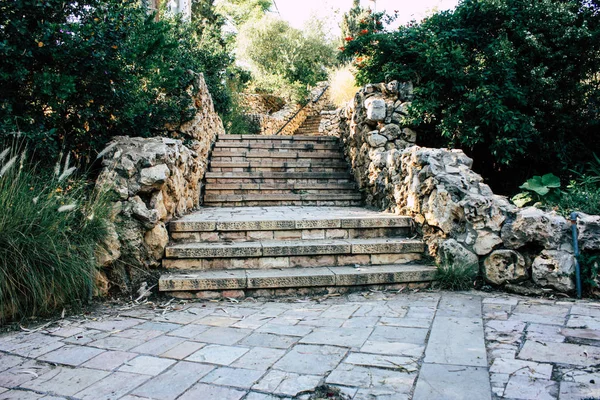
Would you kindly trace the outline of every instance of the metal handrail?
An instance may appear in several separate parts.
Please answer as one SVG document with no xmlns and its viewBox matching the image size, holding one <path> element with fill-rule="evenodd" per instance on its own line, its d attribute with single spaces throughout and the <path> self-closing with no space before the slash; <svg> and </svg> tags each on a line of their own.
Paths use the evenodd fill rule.
<svg viewBox="0 0 600 400">
<path fill-rule="evenodd" d="M 294 120 L 294 119 L 311 101 L 309 100 L 298 110 L 296 112 L 279 130 L 275 133 L 275 135 L 279 135 L 279 134 L 290 122 Z M 312 101 L 313 104 L 318 102 L 324 94 L 325 92 L 329 87 L 329 85 L 326 85 L 319 95 L 314 99 Z"/>
</svg>

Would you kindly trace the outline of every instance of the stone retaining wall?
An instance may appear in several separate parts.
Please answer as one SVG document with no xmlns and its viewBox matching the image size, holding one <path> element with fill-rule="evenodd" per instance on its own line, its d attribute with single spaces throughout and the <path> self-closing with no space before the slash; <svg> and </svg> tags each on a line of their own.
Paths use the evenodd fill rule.
<svg viewBox="0 0 600 400">
<path fill-rule="evenodd" d="M 544 289 L 571 293 L 575 287 L 573 276 L 575 265 L 570 233 L 570 222 L 555 212 L 548 212 L 532 207 L 521 209 L 510 203 L 506 197 L 495 195 L 480 175 L 472 170 L 472 160 L 460 150 L 423 148 L 415 145 L 417 134 L 401 123 L 412 98 L 412 85 L 393 82 L 389 84 L 368 85 L 359 91 L 353 101 L 344 108 L 328 115 L 328 119 L 322 123 L 323 133 L 341 137 L 345 147 L 346 155 L 361 190 L 365 192 L 367 205 L 414 217 L 431 254 L 441 263 L 458 263 L 479 268 L 487 282 L 504 286 L 513 291 L 542 293 Z M 587 251 L 600 251 L 600 216 L 581 215 L 577 223 L 581 248 Z"/>
<path fill-rule="evenodd" d="M 122 136 L 114 138 L 104 152 L 102 164 L 103 168 L 97 181 L 97 186 L 109 192 L 113 199 L 113 211 L 109 238 L 96 256 L 103 268 L 99 278 L 106 293 L 109 285 L 117 291 L 128 292 L 137 289 L 143 280 L 155 281 L 153 269 L 160 266 L 164 251 L 169 239 L 167 225 L 172 218 L 185 214 L 199 206 L 201 199 L 202 180 L 207 169 L 209 155 L 217 136 L 225 133 L 221 119 L 215 111 L 211 96 L 201 75 L 199 75 L 193 89 L 196 112 L 195 118 L 176 127 L 168 127 L 169 136 L 180 137 L 184 140 L 162 137 L 143 138 Z"/>
</svg>

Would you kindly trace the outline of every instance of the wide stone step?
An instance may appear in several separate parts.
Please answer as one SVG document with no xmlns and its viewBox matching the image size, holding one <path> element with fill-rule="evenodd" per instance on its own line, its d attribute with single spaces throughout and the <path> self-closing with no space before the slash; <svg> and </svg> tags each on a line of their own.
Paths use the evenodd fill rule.
<svg viewBox="0 0 600 400">
<path fill-rule="evenodd" d="M 348 207 L 363 206 L 363 200 L 344 200 L 330 199 L 328 200 L 286 200 L 254 201 L 241 201 L 219 202 L 205 202 L 203 205 L 213 207 L 256 207 L 258 206 L 263 207 L 286 206 L 331 206 Z"/>
<path fill-rule="evenodd" d="M 352 190 L 356 189 L 356 184 L 352 182 L 340 183 L 294 183 L 282 182 L 280 183 L 208 183 L 205 187 L 206 191 L 239 190 L 263 190 L 267 191 L 276 190 L 285 190 L 289 192 L 293 190 L 304 190 L 308 191 L 315 190 L 337 190 L 341 189 L 348 190 Z"/>
<path fill-rule="evenodd" d="M 301 267 L 308 268 L 334 266 L 367 266 L 391 264 L 405 264 L 417 262 L 422 259 L 422 254 L 418 252 L 406 252 L 404 253 L 349 254 L 334 254 L 298 255 L 267 257 L 243 257 L 221 258 L 169 258 L 163 259 L 163 267 L 170 270 L 199 271 L 205 271 L 227 269 L 279 269 Z"/>
<path fill-rule="evenodd" d="M 345 161 L 337 159 L 335 160 L 325 160 L 319 159 L 315 160 L 309 159 L 280 160 L 276 159 L 252 159 L 245 161 L 212 161 L 210 164 L 211 168 L 278 168 L 282 167 L 287 168 L 298 168 L 302 167 L 309 168 L 319 168 L 323 167 L 336 168 L 343 168 L 347 169 L 348 165 Z"/>
<path fill-rule="evenodd" d="M 239 202 L 252 201 L 256 202 L 271 201 L 301 201 L 338 200 L 355 200 L 360 201 L 362 198 L 362 194 L 353 190 L 346 191 L 335 191 L 337 192 L 326 191 L 319 193 L 269 193 L 269 192 L 254 194 L 214 194 L 207 192 L 204 197 L 204 203 L 210 203 Z"/>
<path fill-rule="evenodd" d="M 281 288 L 292 288 L 334 286 L 349 286 L 387 284 L 418 282 L 429 282 L 433 280 L 436 268 L 431 266 L 421 265 L 383 265 L 356 268 L 352 267 L 291 268 L 282 270 L 223 270 L 166 274 L 162 275 L 159 280 L 159 290 L 164 292 L 189 291 Z"/>
<path fill-rule="evenodd" d="M 225 209 L 217 208 L 205 208 L 170 222 L 169 227 L 170 232 L 202 232 L 225 231 L 267 231 L 321 229 L 356 229 L 379 228 L 410 228 L 413 221 L 410 217 L 375 211 L 363 208 L 331 207 L 258 207 L 245 207 Z"/>
<path fill-rule="evenodd" d="M 333 136 L 315 136 L 293 135 L 284 136 L 282 135 L 260 135 L 243 134 L 239 135 L 219 135 L 217 140 L 231 140 L 235 141 L 244 140 L 269 141 L 299 142 L 307 141 L 310 142 L 337 142 L 339 139 Z"/>
<path fill-rule="evenodd" d="M 419 240 L 400 238 L 377 238 L 375 239 L 341 239 L 319 240 L 259 240 L 255 242 L 207 243 L 190 243 L 167 246 L 166 251 L 166 258 L 229 258 L 252 257 L 273 257 L 311 255 L 351 255 L 362 254 L 423 253 L 425 244 Z"/>
<path fill-rule="evenodd" d="M 218 149 L 212 152 L 212 159 L 218 161 L 227 161 L 227 158 L 235 157 L 236 158 L 273 158 L 298 159 L 302 158 L 315 159 L 343 159 L 343 153 L 339 151 L 316 150 L 312 151 L 285 151 L 280 149 L 268 150 L 263 151 L 259 150 L 225 151 Z M 219 158 L 223 158 L 223 160 L 218 160 Z M 237 160 L 231 159 L 232 162 Z"/>
<path fill-rule="evenodd" d="M 258 171 L 254 172 L 206 172 L 207 183 L 209 179 L 257 179 L 261 178 L 266 179 L 309 179 L 313 180 L 320 179 L 348 179 L 352 177 L 348 171 L 344 172 L 265 172 Z"/>
<path fill-rule="evenodd" d="M 270 230 L 266 229 L 258 230 L 227 230 L 205 231 L 177 231 L 171 232 L 171 239 L 176 242 L 180 243 L 199 242 L 212 242 L 227 241 L 240 242 L 262 240 L 299 240 L 365 238 L 398 237 L 408 237 L 411 232 L 411 227 L 384 227 L 382 228 L 331 228 L 309 229 L 300 229 L 292 228 L 284 230 Z"/>
<path fill-rule="evenodd" d="M 264 150 L 273 149 L 322 150 L 339 150 L 339 144 L 334 142 L 317 143 L 309 142 L 298 142 L 280 143 L 271 141 L 265 142 L 258 142 L 254 140 L 245 140 L 241 141 L 217 141 L 215 144 L 215 148 L 220 149 L 266 149 Z"/>
<path fill-rule="evenodd" d="M 301 200 L 305 199 L 312 200 L 332 199 L 330 196 L 347 195 L 353 195 L 349 198 L 357 201 L 361 199 L 360 194 L 355 191 L 353 187 L 343 188 L 325 188 L 307 189 L 293 189 L 269 188 L 255 189 L 220 189 L 218 188 L 206 189 L 205 196 L 205 200 L 210 202 L 226 200 L 233 201 L 243 201 L 249 199 L 252 201 L 262 201 L 266 198 L 268 202 L 274 197 L 280 200 Z M 213 196 L 243 196 L 232 199 L 222 197 L 216 198 Z M 310 195 L 318 195 L 312 199 Z M 282 198 L 281 195 L 285 195 L 289 197 Z"/>
</svg>

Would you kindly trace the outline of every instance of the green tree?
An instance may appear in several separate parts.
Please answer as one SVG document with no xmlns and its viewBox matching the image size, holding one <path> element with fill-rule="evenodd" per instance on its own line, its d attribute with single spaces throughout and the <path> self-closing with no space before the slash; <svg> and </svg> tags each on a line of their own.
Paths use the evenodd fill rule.
<svg viewBox="0 0 600 400">
<path fill-rule="evenodd" d="M 222 0 L 218 3 L 218 7 L 217 9 L 220 13 L 229 17 L 231 22 L 237 29 L 247 22 L 254 19 L 261 19 L 267 11 L 272 7 L 272 0 Z"/>
<path fill-rule="evenodd" d="M 599 122 L 600 90 L 600 13 L 594 4 L 576 0 L 463 0 L 455 10 L 436 14 L 418 24 L 410 24 L 392 33 L 367 33 L 348 42 L 345 55 L 356 55 L 357 78 L 360 83 L 397 80 L 414 82 L 416 87 L 408 121 L 419 129 L 421 145 L 461 147 L 474 157 L 477 169 L 489 178 L 495 188 L 509 194 L 523 181 L 536 174 L 541 175 L 551 172 L 566 177 L 571 169 L 590 160 L 593 152 L 600 152 Z"/>
<path fill-rule="evenodd" d="M 93 160 L 96 154 L 112 136 L 119 134 L 144 136 L 165 134 L 165 124 L 181 122 L 191 118 L 191 98 L 187 92 L 194 79 L 188 71 L 204 72 L 218 106 L 224 103 L 218 98 L 223 86 L 224 66 L 231 62 L 229 56 L 210 40 L 204 40 L 188 24 L 176 19 L 157 20 L 134 0 L 93 0 L 75 1 L 53 0 L 14 0 L 0 2 L 0 128 L 3 134 L 19 131 L 28 138 L 40 157 L 57 153 L 63 148 Z"/>
<path fill-rule="evenodd" d="M 243 26 L 238 38 L 239 57 L 250 66 L 256 89 L 272 93 L 299 101 L 303 99 L 306 94 L 306 85 L 313 85 L 327 77 L 326 68 L 334 63 L 335 53 L 332 45 L 328 44 L 318 32 L 311 32 L 305 33 L 292 27 L 285 21 L 270 16 L 266 16 L 259 20 L 251 21 Z"/>
<path fill-rule="evenodd" d="M 348 12 L 343 15 L 341 24 L 342 38 L 352 37 L 352 38 L 357 36 L 364 25 L 366 20 L 369 18 L 370 14 L 369 10 L 360 6 L 360 0 L 353 0 L 353 6 Z"/>
</svg>

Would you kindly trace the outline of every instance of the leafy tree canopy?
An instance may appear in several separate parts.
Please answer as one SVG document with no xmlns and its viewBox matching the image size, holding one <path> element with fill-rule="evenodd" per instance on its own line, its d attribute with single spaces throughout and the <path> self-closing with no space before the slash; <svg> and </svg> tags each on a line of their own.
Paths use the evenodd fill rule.
<svg viewBox="0 0 600 400">
<path fill-rule="evenodd" d="M 302 99 L 306 93 L 306 86 L 315 84 L 319 81 L 326 79 L 326 68 L 334 63 L 335 53 L 334 47 L 324 39 L 324 34 L 317 29 L 318 25 L 313 25 L 313 29 L 304 33 L 292 27 L 286 21 L 265 15 L 262 19 L 248 22 L 242 28 L 238 37 L 238 50 L 240 59 L 249 65 L 255 82 L 256 89 L 278 94 L 298 101 Z"/>
<path fill-rule="evenodd" d="M 94 160 L 95 155 L 113 135 L 122 134 L 144 136 L 164 134 L 166 123 L 177 123 L 191 118 L 191 101 L 188 91 L 194 79 L 190 71 L 204 72 L 211 91 L 220 110 L 228 109 L 223 80 L 225 68 L 232 62 L 230 57 L 207 31 L 196 30 L 189 24 L 170 18 L 157 20 L 134 0 L 88 0 L 76 1 L 54 0 L 12 0 L 0 2 L 0 130 L 3 134 L 19 131 L 36 147 L 40 156 L 56 154 L 64 148 Z"/>
<path fill-rule="evenodd" d="M 419 129 L 421 145 L 461 147 L 474 157 L 477 169 L 489 178 L 496 189 L 509 193 L 520 183 L 535 174 L 542 175 L 551 172 L 566 178 L 570 170 L 590 160 L 594 151 L 600 154 L 600 14 L 597 2 L 574 0 L 463 0 L 454 11 L 438 13 L 418 23 L 411 23 L 392 33 L 373 32 L 365 25 L 360 34 L 347 40 L 344 55 L 354 58 L 359 83 L 399 80 L 414 82 L 416 89 L 408 121 Z"/>
</svg>

